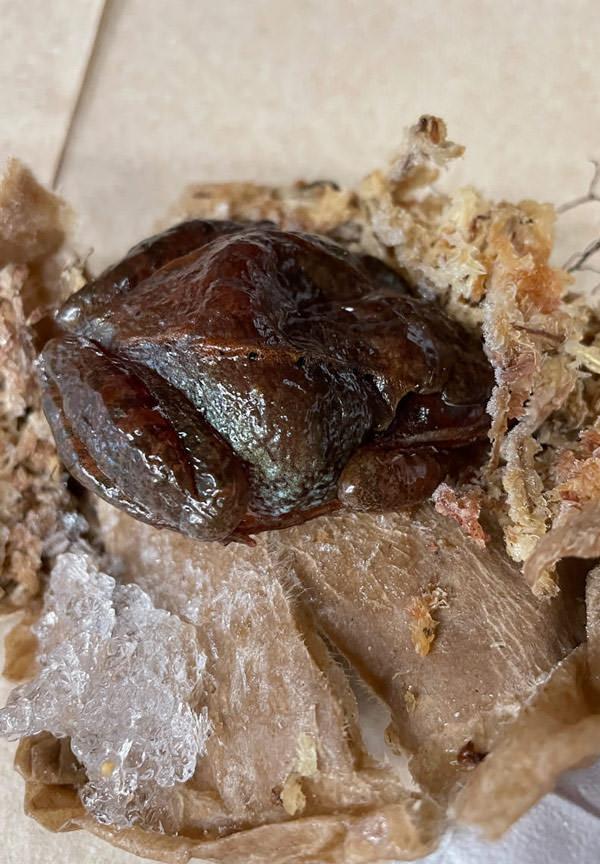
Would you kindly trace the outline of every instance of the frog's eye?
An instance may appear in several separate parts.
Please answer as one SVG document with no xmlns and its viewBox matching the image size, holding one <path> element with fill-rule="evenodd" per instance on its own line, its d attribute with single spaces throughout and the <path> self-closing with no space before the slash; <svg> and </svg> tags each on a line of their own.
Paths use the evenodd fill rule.
<svg viewBox="0 0 600 864">
<path fill-rule="evenodd" d="M 184 397 L 159 379 L 141 378 L 138 370 L 119 360 L 113 359 L 91 343 L 73 338 L 49 341 L 41 356 L 40 367 L 45 382 L 43 406 L 57 443 L 60 457 L 71 474 L 87 488 L 138 518 L 158 526 L 171 528 L 202 540 L 225 539 L 234 531 L 246 510 L 247 484 L 242 466 L 229 447 L 203 420 Z"/>
</svg>

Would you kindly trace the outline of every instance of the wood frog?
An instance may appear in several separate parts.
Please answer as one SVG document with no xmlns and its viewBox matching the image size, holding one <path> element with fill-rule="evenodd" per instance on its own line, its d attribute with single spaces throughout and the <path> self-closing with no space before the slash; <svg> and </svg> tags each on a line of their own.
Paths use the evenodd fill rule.
<svg viewBox="0 0 600 864">
<path fill-rule="evenodd" d="M 258 531 L 289 526 L 340 507 L 383 512 L 413 505 L 427 498 L 452 467 L 469 458 L 470 445 L 486 439 L 489 421 L 486 409 L 492 386 L 491 369 L 478 342 L 434 303 L 416 296 L 400 276 L 377 259 L 351 252 L 322 237 L 280 230 L 271 223 L 192 220 L 134 246 L 124 259 L 70 297 L 55 316 L 61 335 L 46 343 L 40 358 L 44 408 L 65 467 L 81 484 L 139 519 L 204 540 L 246 541 Z"/>
</svg>

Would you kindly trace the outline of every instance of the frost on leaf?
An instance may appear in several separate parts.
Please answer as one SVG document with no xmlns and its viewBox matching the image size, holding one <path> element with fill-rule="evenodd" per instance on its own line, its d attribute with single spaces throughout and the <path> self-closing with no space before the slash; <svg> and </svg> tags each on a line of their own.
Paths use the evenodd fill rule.
<svg viewBox="0 0 600 864">
<path fill-rule="evenodd" d="M 198 649 L 195 630 L 167 611 L 155 608 L 149 596 L 136 585 L 122 585 L 97 569 L 86 552 L 60 554 L 51 574 L 43 613 L 35 629 L 39 644 L 39 673 L 35 679 L 12 692 L 7 707 L 0 712 L 0 733 L 13 739 L 47 731 L 58 737 L 70 737 L 73 753 L 85 769 L 89 781 L 80 792 L 84 805 L 98 821 L 123 828 L 138 822 L 158 830 L 177 830 L 176 797 L 167 791 L 192 777 L 198 757 L 202 755 L 210 727 L 205 710 L 197 710 L 198 692 L 206 656 Z"/>
</svg>

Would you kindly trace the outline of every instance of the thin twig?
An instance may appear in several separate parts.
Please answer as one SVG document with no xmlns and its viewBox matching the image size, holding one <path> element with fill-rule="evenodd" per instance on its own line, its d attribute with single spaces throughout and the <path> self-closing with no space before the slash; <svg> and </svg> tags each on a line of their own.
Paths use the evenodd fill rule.
<svg viewBox="0 0 600 864">
<path fill-rule="evenodd" d="M 578 272 L 585 270 L 592 270 L 596 273 L 595 268 L 589 266 L 585 266 L 590 258 L 595 254 L 600 251 L 600 237 L 592 241 L 582 252 L 573 254 L 565 263 L 562 268 L 569 273 Z"/>
<path fill-rule="evenodd" d="M 594 167 L 593 175 L 591 179 L 587 193 L 561 205 L 555 208 L 559 215 L 590 202 L 600 202 L 600 160 L 594 159 L 590 162 Z M 599 268 L 587 263 L 600 249 L 600 237 L 588 244 L 582 252 L 571 255 L 563 265 L 562 269 L 570 273 L 586 271 L 600 272 Z"/>
<path fill-rule="evenodd" d="M 594 159 L 590 162 L 594 167 L 594 171 L 587 193 L 561 205 L 555 208 L 557 213 L 561 214 L 591 201 L 600 202 L 600 161 Z"/>
</svg>

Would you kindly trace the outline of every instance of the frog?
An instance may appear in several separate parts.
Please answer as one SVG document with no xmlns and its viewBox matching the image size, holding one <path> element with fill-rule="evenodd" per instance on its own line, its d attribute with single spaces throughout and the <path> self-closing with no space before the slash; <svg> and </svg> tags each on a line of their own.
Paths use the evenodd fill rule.
<svg viewBox="0 0 600 864">
<path fill-rule="evenodd" d="M 470 465 L 487 440 L 490 422 L 487 407 L 494 379 L 480 340 L 381 258 L 350 249 L 324 236 L 283 229 L 270 222 L 190 219 L 146 239 L 70 297 L 55 313 L 53 337 L 45 343 L 38 359 L 43 408 L 65 469 L 78 484 L 139 520 L 204 541 L 253 543 L 255 533 L 281 529 L 343 509 L 359 512 L 387 512 L 415 506 L 428 499 L 447 476 Z"/>
</svg>

